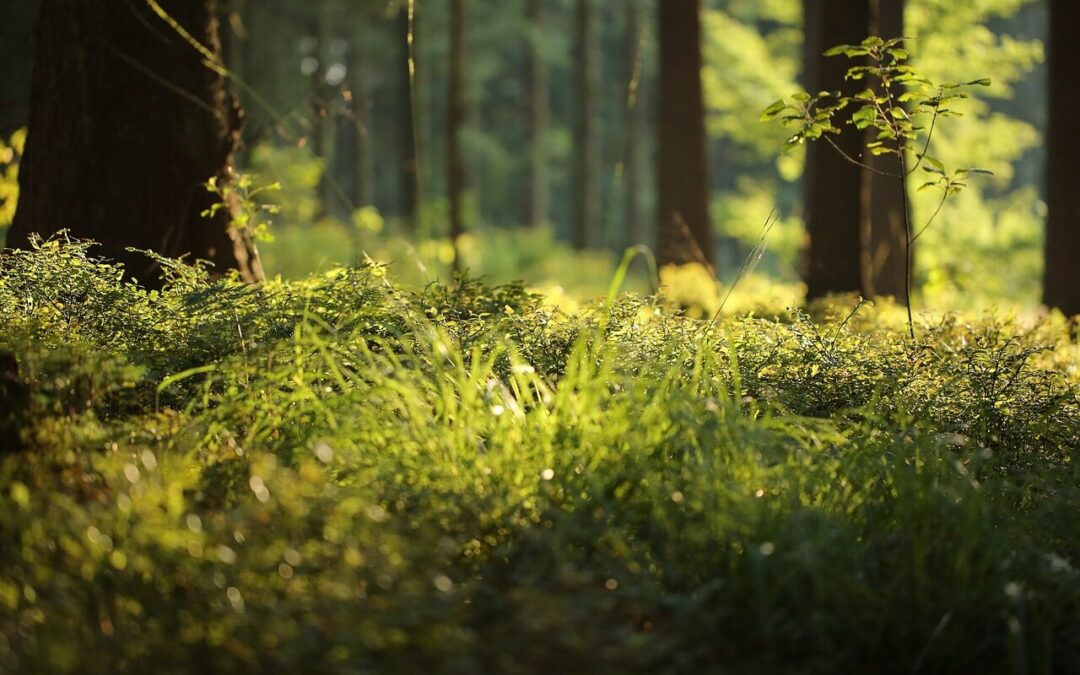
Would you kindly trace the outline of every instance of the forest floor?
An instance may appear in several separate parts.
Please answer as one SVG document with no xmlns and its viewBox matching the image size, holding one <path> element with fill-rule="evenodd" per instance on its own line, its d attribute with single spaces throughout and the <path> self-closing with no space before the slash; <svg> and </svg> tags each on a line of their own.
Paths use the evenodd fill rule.
<svg viewBox="0 0 1080 675">
<path fill-rule="evenodd" d="M 36 251 L 5 253 L 0 280 L 0 351 L 13 354 L 19 374 L 2 381 L 1 429 L 26 447 L 0 458 L 0 672 L 585 673 L 1077 672 L 1080 662 L 1080 349 L 1060 319 L 1023 327 L 989 316 L 922 316 L 913 343 L 891 309 L 836 300 L 806 312 L 780 309 L 775 319 L 727 318 L 714 324 L 681 316 L 657 299 L 627 295 L 596 302 L 571 315 L 552 310 L 519 285 L 400 288 L 377 264 L 341 269 L 299 281 L 248 287 L 163 260 L 170 284 L 152 294 L 121 281 L 118 269 L 87 259 L 85 245 L 51 243 Z"/>
</svg>

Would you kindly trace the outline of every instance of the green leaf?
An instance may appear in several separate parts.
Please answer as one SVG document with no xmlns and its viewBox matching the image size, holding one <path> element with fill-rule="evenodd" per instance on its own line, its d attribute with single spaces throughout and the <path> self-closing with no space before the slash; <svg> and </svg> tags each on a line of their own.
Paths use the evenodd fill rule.
<svg viewBox="0 0 1080 675">
<path fill-rule="evenodd" d="M 922 155 L 921 159 L 929 165 L 933 169 L 935 173 L 945 174 L 945 168 L 943 163 L 935 157 L 928 155 Z"/>
<path fill-rule="evenodd" d="M 761 114 L 760 119 L 764 121 L 772 119 L 789 106 L 786 103 L 783 99 L 780 99 L 768 106 Z"/>
<path fill-rule="evenodd" d="M 876 118 L 876 110 L 871 107 L 867 106 L 860 109 L 853 114 L 851 121 L 857 128 L 864 129 L 873 124 Z"/>
</svg>

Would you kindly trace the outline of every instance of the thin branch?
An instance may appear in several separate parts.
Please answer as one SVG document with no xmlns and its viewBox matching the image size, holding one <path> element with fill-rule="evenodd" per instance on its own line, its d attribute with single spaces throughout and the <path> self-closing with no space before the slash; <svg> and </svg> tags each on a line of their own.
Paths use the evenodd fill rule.
<svg viewBox="0 0 1080 675">
<path fill-rule="evenodd" d="M 881 176 L 897 179 L 904 177 L 890 172 L 883 171 L 875 168 L 850 156 L 835 143 L 829 136 L 822 134 L 821 138 L 824 138 L 843 159 L 861 168 Z"/>
<path fill-rule="evenodd" d="M 942 198 L 931 216 L 926 223 L 911 240 L 912 244 L 924 234 L 931 225 L 942 209 L 948 197 L 948 187 L 943 192 Z"/>
<path fill-rule="evenodd" d="M 939 107 L 935 107 L 930 126 L 928 132 L 926 140 L 923 147 L 922 153 L 918 155 L 916 163 L 908 172 L 909 175 L 917 170 L 923 161 L 929 148 L 933 135 L 936 123 L 940 112 Z"/>
<path fill-rule="evenodd" d="M 902 213 L 905 230 L 905 284 L 906 306 L 909 335 L 914 346 L 916 339 L 912 310 L 913 299 L 911 290 L 912 286 L 912 248 L 913 242 L 910 209 L 907 196 L 907 188 L 905 178 L 901 177 L 898 181 L 901 192 Z M 906 178 L 907 172 L 907 159 L 903 152 L 903 145 L 901 145 L 900 159 L 901 163 L 901 171 Z"/>
</svg>

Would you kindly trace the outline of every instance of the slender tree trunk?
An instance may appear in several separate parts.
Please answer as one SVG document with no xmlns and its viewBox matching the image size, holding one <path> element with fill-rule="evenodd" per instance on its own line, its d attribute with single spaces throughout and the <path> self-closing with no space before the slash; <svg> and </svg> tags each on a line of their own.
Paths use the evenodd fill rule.
<svg viewBox="0 0 1080 675">
<path fill-rule="evenodd" d="M 807 170 L 804 184 L 809 245 L 806 277 L 809 301 L 829 294 L 850 292 L 863 293 L 861 265 L 861 194 L 862 170 L 842 157 L 835 149 L 824 143 L 811 143 L 807 148 Z M 867 0 L 805 0 L 807 91 L 841 91 L 846 95 L 854 95 L 865 83 L 845 80 L 844 75 L 852 64 L 849 58 L 822 56 L 826 49 L 839 44 L 856 44 L 865 39 L 869 23 Z M 854 159 L 862 156 L 863 134 L 847 123 L 851 109 L 840 113 L 833 124 L 843 131 L 833 138 L 842 151 Z"/>
<path fill-rule="evenodd" d="M 338 121 L 332 103 L 337 94 L 327 78 L 332 59 L 331 43 L 333 39 L 333 8 L 329 0 L 317 0 L 314 11 L 314 31 L 316 40 L 318 65 L 312 76 L 312 90 L 314 119 L 313 130 L 313 153 L 323 161 L 323 173 L 319 184 L 320 210 L 322 216 L 335 215 L 339 201 L 336 190 L 336 152 Z"/>
<path fill-rule="evenodd" d="M 1048 78 L 1049 104 L 1046 182 L 1048 213 L 1046 231 L 1044 286 L 1044 302 L 1048 307 L 1060 309 L 1067 316 L 1080 315 L 1080 274 L 1076 269 L 1080 257 L 1080 172 L 1077 165 L 1080 160 L 1080 137 L 1074 132 L 1076 112 L 1080 107 L 1080 87 L 1075 68 L 1080 40 L 1080 4 L 1073 0 L 1049 0 Z"/>
<path fill-rule="evenodd" d="M 528 0 L 527 14 L 530 28 L 527 78 L 530 98 L 529 125 L 531 147 L 529 209 L 528 221 L 530 225 L 539 226 L 548 221 L 548 182 L 546 137 L 549 120 L 549 105 L 547 69 L 541 45 L 545 38 L 544 25 L 543 0 Z"/>
<path fill-rule="evenodd" d="M 641 12 L 636 0 L 629 0 L 626 4 L 626 62 L 628 70 L 627 115 L 627 136 L 624 174 L 625 196 L 625 247 L 645 243 L 645 238 L 642 218 L 640 192 L 643 181 L 641 175 L 641 144 L 646 132 L 645 110 L 642 100 L 644 78 L 642 73 L 644 61 L 642 51 L 645 47 L 642 32 Z"/>
<path fill-rule="evenodd" d="M 352 43 L 349 50 L 350 58 L 349 74 L 351 82 L 353 123 L 354 129 L 353 194 L 356 206 L 366 206 L 374 203 L 374 167 L 371 144 L 372 110 L 373 105 L 370 80 L 368 72 L 369 64 L 367 48 L 368 35 L 364 21 L 357 21 L 352 36 Z"/>
<path fill-rule="evenodd" d="M 39 21 L 28 142 L 20 173 L 20 203 L 6 243 L 13 247 L 26 247 L 33 233 L 48 237 L 62 229 L 99 242 L 98 254 L 123 263 L 128 274 L 151 286 L 159 283 L 157 265 L 140 254 L 126 251 L 128 247 L 154 250 L 165 255 L 207 259 L 219 270 L 236 269 L 251 282 L 263 278 L 257 252 L 247 232 L 230 227 L 232 214 L 225 208 L 209 219 L 200 215 L 217 200 L 202 184 L 212 177 L 224 184 L 231 180 L 231 161 L 239 136 L 242 112 L 227 90 L 223 75 L 204 64 L 205 55 L 145 4 L 108 0 L 44 0 Z M 204 49 L 221 61 L 214 0 L 160 0 L 161 7 Z"/>
<path fill-rule="evenodd" d="M 862 198 L 861 202 L 863 242 L 863 287 L 868 295 L 892 296 L 900 303 L 907 304 L 905 250 L 907 242 L 904 219 L 904 201 L 908 199 L 906 180 L 902 181 L 864 169 L 862 176 Z M 904 0 L 870 0 L 870 33 L 886 39 L 904 37 Z M 867 150 L 863 156 L 865 163 L 879 171 L 897 175 L 903 173 L 900 158 L 891 154 L 874 157 Z M 876 140 L 876 131 L 870 129 L 865 140 L 869 142 Z M 893 85 L 895 95 L 902 93 L 902 85 Z"/>
<path fill-rule="evenodd" d="M 701 80 L 702 57 L 701 50 L 700 0 L 663 0 L 659 5 L 660 61 L 659 130 L 659 214 L 657 256 L 659 264 L 681 264 L 697 262 L 710 266 L 714 263 L 708 188 L 703 94 Z"/>
<path fill-rule="evenodd" d="M 219 0 L 219 36 L 221 44 L 221 59 L 233 78 L 242 82 L 247 82 L 247 65 L 249 60 L 250 42 L 244 15 L 248 3 L 236 0 Z M 234 153 L 234 166 L 245 167 L 249 165 L 250 148 L 242 130 L 241 136 Z M 237 95 L 237 101 L 241 100 L 241 96 Z"/>
<path fill-rule="evenodd" d="M 465 15 L 464 0 L 450 0 L 450 58 L 447 161 L 447 181 L 449 202 L 450 238 L 454 248 L 453 270 L 458 271 L 462 267 L 458 247 L 460 236 L 464 233 L 463 212 L 463 201 L 466 177 L 460 144 L 460 138 L 465 119 L 464 84 L 464 47 Z"/>
<path fill-rule="evenodd" d="M 416 233 L 418 224 L 418 166 L 416 146 L 416 114 L 413 65 L 410 42 L 414 37 L 407 7 L 399 12 L 399 22 L 400 42 L 403 54 L 399 70 L 402 113 L 400 117 L 399 135 L 400 165 L 399 169 L 400 183 L 400 214 L 407 233 Z"/>
<path fill-rule="evenodd" d="M 599 245 L 598 170 L 598 155 L 594 116 L 595 96 L 599 86 L 599 72 L 597 66 L 594 30 L 594 0 L 577 0 L 576 11 L 576 61 L 577 113 L 574 130 L 576 167 L 575 172 L 575 194 L 572 244 L 579 250 Z"/>
</svg>

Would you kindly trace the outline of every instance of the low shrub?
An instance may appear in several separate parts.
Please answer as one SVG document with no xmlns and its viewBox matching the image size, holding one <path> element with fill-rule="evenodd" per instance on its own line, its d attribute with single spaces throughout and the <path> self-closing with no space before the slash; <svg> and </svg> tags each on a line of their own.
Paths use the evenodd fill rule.
<svg viewBox="0 0 1080 675">
<path fill-rule="evenodd" d="M 399 286 L 374 262 L 256 288 L 162 259 L 170 282 L 157 293 L 123 281 L 117 268 L 95 260 L 85 242 L 51 241 L 31 251 L 4 252 L 0 264 L 0 350 L 13 354 L 24 399 L 19 433 L 26 449 L 0 462 L 0 670 L 7 672 L 427 672 L 788 672 L 1074 672 L 1080 657 L 1080 489 L 1076 460 L 1080 437 L 1080 358 L 1063 321 L 1048 320 L 1028 329 L 990 316 L 924 319 L 918 344 L 908 343 L 901 311 L 839 299 L 815 308 L 710 323 L 672 313 L 664 299 L 625 296 L 564 315 L 518 284 L 493 287 L 472 279 L 412 289 Z"/>
</svg>

